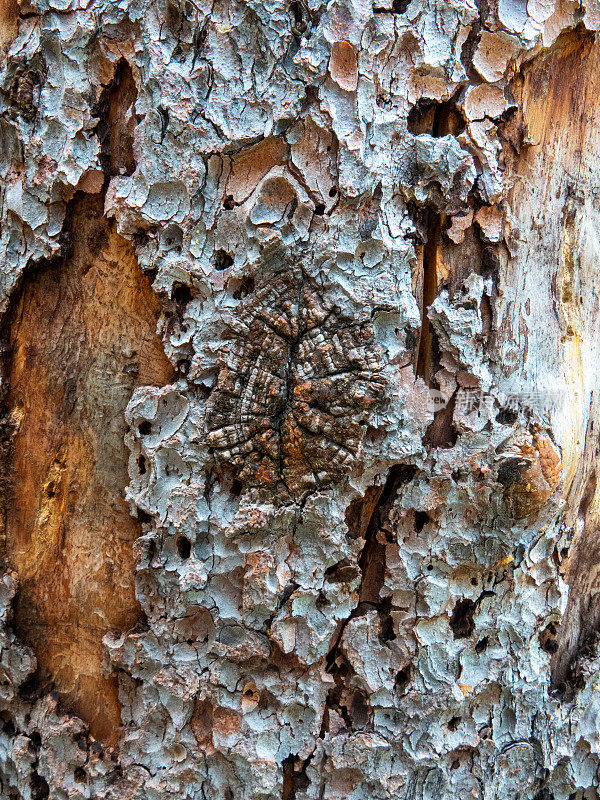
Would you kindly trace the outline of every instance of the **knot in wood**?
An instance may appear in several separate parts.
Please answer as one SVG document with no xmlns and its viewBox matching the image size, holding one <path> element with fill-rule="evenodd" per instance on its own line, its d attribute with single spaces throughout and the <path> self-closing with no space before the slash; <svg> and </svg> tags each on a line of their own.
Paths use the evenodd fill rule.
<svg viewBox="0 0 600 800">
<path fill-rule="evenodd" d="M 228 321 L 227 340 L 220 357 L 218 382 L 209 400 L 206 419 L 207 441 L 220 468 L 231 471 L 244 486 L 271 487 L 280 484 L 292 492 L 322 487 L 340 479 L 349 472 L 359 455 L 369 415 L 384 402 L 385 384 L 380 355 L 370 323 L 349 318 L 327 302 L 316 283 L 299 271 L 280 271 L 244 301 L 233 319 Z"/>
</svg>

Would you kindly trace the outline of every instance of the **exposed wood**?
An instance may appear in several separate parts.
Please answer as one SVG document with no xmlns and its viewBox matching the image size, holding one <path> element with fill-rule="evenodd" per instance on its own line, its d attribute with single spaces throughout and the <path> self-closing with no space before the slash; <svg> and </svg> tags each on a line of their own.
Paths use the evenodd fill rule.
<svg viewBox="0 0 600 800">
<path fill-rule="evenodd" d="M 159 304 L 130 247 L 103 215 L 102 195 L 77 196 L 69 208 L 73 255 L 30 270 L 23 279 L 5 324 L 8 346 L 6 407 L 15 427 L 9 471 L 10 488 L 5 500 L 6 561 L 19 574 L 19 591 L 15 607 L 15 631 L 36 652 L 39 684 L 57 689 L 65 708 L 86 719 L 95 738 L 114 744 L 119 737 L 120 713 L 115 676 L 102 675 L 103 633 L 131 629 L 141 616 L 134 594 L 133 542 L 140 533 L 140 524 L 131 515 L 123 493 L 128 478 L 124 410 L 136 385 L 164 385 L 174 375 L 156 332 Z"/>
</svg>

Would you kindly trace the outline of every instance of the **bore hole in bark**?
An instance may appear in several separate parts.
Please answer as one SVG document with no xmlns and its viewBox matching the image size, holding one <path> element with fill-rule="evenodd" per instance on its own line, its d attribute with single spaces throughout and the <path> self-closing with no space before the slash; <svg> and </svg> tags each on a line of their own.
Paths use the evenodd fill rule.
<svg viewBox="0 0 600 800">
<path fill-rule="evenodd" d="M 416 511 L 414 515 L 414 527 L 416 532 L 418 533 L 422 531 L 426 523 L 430 521 L 429 515 L 425 512 L 420 511 Z"/>
<path fill-rule="evenodd" d="M 325 205 L 323 204 L 317 204 L 315 207 L 314 213 L 317 215 L 323 215 L 325 211 Z"/>
<path fill-rule="evenodd" d="M 379 637 L 382 642 L 383 643 L 397 639 L 393 626 L 393 622 L 392 617 L 388 614 L 381 620 L 380 625 L 380 630 Z"/>
<path fill-rule="evenodd" d="M 161 241 L 161 248 L 165 251 L 170 251 L 181 252 L 183 244 L 183 230 L 177 225 L 168 225 L 162 232 L 160 237 Z"/>
<path fill-rule="evenodd" d="M 412 673 L 411 665 L 407 663 L 407 665 L 397 672 L 395 679 L 395 689 L 401 693 L 404 693 L 407 689 L 411 681 Z"/>
<path fill-rule="evenodd" d="M 241 481 L 235 478 L 232 483 L 231 490 L 231 495 L 235 497 L 239 497 L 242 491 L 243 485 Z"/>
<path fill-rule="evenodd" d="M 184 376 L 188 375 L 190 369 L 191 363 L 189 359 L 180 359 L 177 363 L 177 369 L 180 374 Z"/>
<path fill-rule="evenodd" d="M 33 772 L 31 778 L 31 794 L 32 800 L 44 800 L 49 797 L 49 786 L 46 780 L 36 772 Z"/>
<path fill-rule="evenodd" d="M 450 731 L 456 731 L 461 721 L 461 717 L 459 716 L 453 716 L 449 721 L 447 726 Z"/>
<path fill-rule="evenodd" d="M 5 718 L 5 712 L 0 716 L 2 720 L 2 730 L 7 736 L 11 737 L 15 735 L 16 731 L 13 721 L 9 718 Z"/>
<path fill-rule="evenodd" d="M 282 762 L 283 776 L 282 800 L 295 800 L 298 790 L 308 789 L 309 781 L 305 771 L 307 764 L 297 755 L 291 754 Z M 232 796 L 229 800 L 233 800 Z"/>
<path fill-rule="evenodd" d="M 517 421 L 518 417 L 518 413 L 516 410 L 508 408 L 502 408 L 496 417 L 496 421 L 503 425 L 513 425 Z"/>
<path fill-rule="evenodd" d="M 172 295 L 172 299 L 175 303 L 176 309 L 179 314 L 183 314 L 192 297 L 191 290 L 188 285 L 180 283 L 173 284 Z"/>
<path fill-rule="evenodd" d="M 302 8 L 299 2 L 292 2 L 290 5 L 290 9 L 294 16 L 294 21 L 297 25 L 303 21 L 303 17 Z"/>
<path fill-rule="evenodd" d="M 410 4 L 410 0 L 393 0 L 392 7 L 393 13 L 398 14 L 402 14 L 406 12 Z"/>
<path fill-rule="evenodd" d="M 138 429 L 139 434 L 142 436 L 150 435 L 152 432 L 152 425 L 149 421 L 145 420 L 139 424 Z"/>
<path fill-rule="evenodd" d="M 223 208 L 226 210 L 233 210 L 235 206 L 235 202 L 233 197 L 234 196 L 230 194 L 226 196 L 226 197 L 223 204 Z"/>
<path fill-rule="evenodd" d="M 331 198 L 335 197 L 337 193 L 337 189 L 335 187 L 331 187 L 331 188 L 328 193 Z"/>
<path fill-rule="evenodd" d="M 471 599 L 465 598 L 457 602 L 450 619 L 450 625 L 455 639 L 466 638 L 472 634 L 475 627 L 474 618 L 474 613 L 476 608 L 475 604 Z"/>
<path fill-rule="evenodd" d="M 478 580 L 477 582 L 477 578 L 473 577 L 472 577 L 470 581 L 471 585 L 473 586 L 477 586 Z"/>
<path fill-rule="evenodd" d="M 140 475 L 144 475 L 146 472 L 146 460 L 144 455 L 140 455 L 138 458 L 137 462 Z"/>
<path fill-rule="evenodd" d="M 148 562 L 150 563 L 156 558 L 157 554 L 157 546 L 156 541 L 153 539 L 149 542 L 147 554 Z"/>
<path fill-rule="evenodd" d="M 137 517 L 141 524 L 149 524 L 152 520 L 152 516 L 147 512 L 139 508 L 137 510 Z"/>
<path fill-rule="evenodd" d="M 540 645 L 543 650 L 549 654 L 553 654 L 558 650 L 557 633 L 557 628 L 555 622 L 550 622 L 540 634 Z"/>
<path fill-rule="evenodd" d="M 429 564 L 427 567 L 427 571 L 432 572 L 434 568 L 432 564 Z"/>
<path fill-rule="evenodd" d="M 488 637 L 486 635 L 476 643 L 475 648 L 475 653 L 479 654 L 485 651 L 488 645 L 489 641 Z"/>
<path fill-rule="evenodd" d="M 325 572 L 325 581 L 332 583 L 340 583 L 349 582 L 357 578 L 359 572 L 358 567 L 347 559 L 343 559 L 342 561 L 338 562 L 327 568 Z"/>
<path fill-rule="evenodd" d="M 141 229 L 139 229 L 134 232 L 133 237 L 134 244 L 138 247 L 143 247 L 149 243 L 150 237 L 148 231 Z"/>
<path fill-rule="evenodd" d="M 227 269 L 233 265 L 234 261 L 233 257 L 223 249 L 215 251 L 214 259 L 214 263 L 215 269 L 219 271 L 223 271 Z"/>
<path fill-rule="evenodd" d="M 370 708 L 366 694 L 359 690 L 358 690 L 353 693 L 349 711 L 353 729 L 360 729 L 365 727 L 369 724 Z"/>
<path fill-rule="evenodd" d="M 231 280 L 228 284 L 228 288 L 231 289 L 233 298 L 239 300 L 250 294 L 255 289 L 255 280 L 250 276 L 244 276 L 241 278 Z"/>
<path fill-rule="evenodd" d="M 177 538 L 176 544 L 179 557 L 183 560 L 189 559 L 191 552 L 191 543 L 189 539 L 182 535 Z"/>
<path fill-rule="evenodd" d="M 84 783 L 86 780 L 86 774 L 83 768 L 79 767 L 78 767 L 74 770 L 74 774 L 73 776 L 75 781 L 79 783 Z"/>
</svg>

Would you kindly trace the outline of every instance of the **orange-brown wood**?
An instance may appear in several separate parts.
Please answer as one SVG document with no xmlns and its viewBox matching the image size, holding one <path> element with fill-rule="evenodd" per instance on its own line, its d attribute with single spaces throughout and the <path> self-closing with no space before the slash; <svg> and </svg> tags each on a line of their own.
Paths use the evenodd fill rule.
<svg viewBox="0 0 600 800">
<path fill-rule="evenodd" d="M 111 745 L 118 740 L 120 716 L 116 679 L 102 676 L 103 636 L 108 630 L 124 630 L 135 624 L 140 612 L 134 593 L 132 545 L 139 532 L 139 523 L 131 517 L 123 493 L 128 481 L 124 410 L 136 385 L 168 383 L 174 376 L 155 329 L 160 306 L 147 278 L 140 271 L 131 245 L 116 232 L 113 224 L 104 217 L 102 195 L 83 195 L 72 204 L 73 256 L 27 275 L 9 313 L 8 410 L 18 426 L 8 467 L 9 495 L 6 511 L 6 554 L 9 565 L 19 573 L 19 586 L 14 625 L 20 637 L 34 649 L 39 664 L 39 680 L 52 680 L 66 709 L 76 713 L 89 723 L 93 736 Z"/>
</svg>

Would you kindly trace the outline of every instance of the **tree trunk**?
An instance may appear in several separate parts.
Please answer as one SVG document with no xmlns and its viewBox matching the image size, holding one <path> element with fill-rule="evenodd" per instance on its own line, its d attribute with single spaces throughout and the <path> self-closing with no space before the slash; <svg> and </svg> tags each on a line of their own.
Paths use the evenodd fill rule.
<svg viewBox="0 0 600 800">
<path fill-rule="evenodd" d="M 600 504 L 596 464 L 600 451 L 600 42 L 600 5 L 551 0 L 466 0 L 298 1 L 229 0 L 5 0 L 0 3 L 1 404 L 2 575 L 0 593 L 0 799 L 397 800 L 589 800 L 600 798 Z"/>
</svg>

